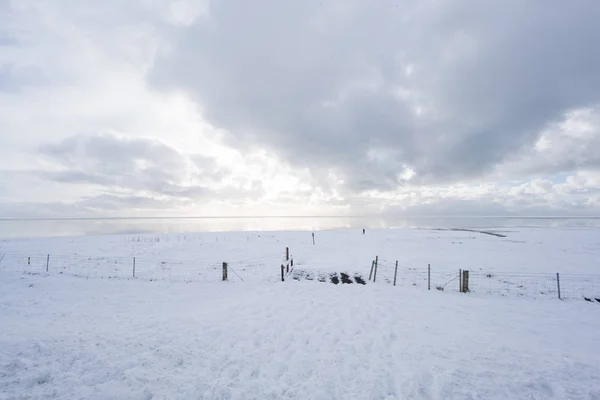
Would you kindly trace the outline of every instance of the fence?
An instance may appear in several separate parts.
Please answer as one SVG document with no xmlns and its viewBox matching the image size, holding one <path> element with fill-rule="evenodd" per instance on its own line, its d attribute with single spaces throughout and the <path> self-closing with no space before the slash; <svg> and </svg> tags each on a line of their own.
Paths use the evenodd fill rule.
<svg viewBox="0 0 600 400">
<path fill-rule="evenodd" d="M 191 260 L 174 260 L 146 257 L 61 255 L 57 254 L 33 255 L 5 253 L 0 265 L 0 269 L 24 272 L 30 274 L 61 274 L 89 278 L 118 279 L 162 280 L 186 282 L 203 281 L 216 281 L 222 279 L 223 262 L 227 262 L 228 274 L 228 281 L 274 281 L 278 279 L 274 273 L 285 260 L 285 254 L 280 253 L 237 259 L 218 260 L 214 257 L 199 258 Z"/>
<path fill-rule="evenodd" d="M 184 260 L 174 260 L 146 257 L 126 257 L 67 255 L 54 254 L 32 255 L 9 253 L 0 253 L 0 269 L 11 270 L 33 274 L 62 274 L 87 278 L 161 280 L 186 282 L 203 281 L 216 281 L 222 279 L 223 263 L 227 264 L 227 281 L 249 281 L 272 282 L 282 280 L 293 270 L 293 262 L 290 258 L 288 250 L 277 253 L 237 259 L 230 257 L 220 261 L 217 257 L 207 257 Z M 469 292 L 477 294 L 542 298 L 583 299 L 600 302 L 600 275 L 563 274 L 549 273 L 528 273 L 469 271 Z M 427 290 L 460 291 L 461 278 L 459 272 L 445 270 L 434 265 L 427 268 L 413 268 L 400 265 L 395 261 L 376 258 L 376 268 L 371 273 L 374 281 Z"/>
<path fill-rule="evenodd" d="M 600 301 L 600 275 L 543 273 L 487 272 L 481 271 L 469 271 L 469 293 L 505 296 L 517 296 L 537 298 L 585 299 L 589 301 Z M 442 270 L 433 266 L 422 268 L 409 268 L 399 265 L 396 270 L 396 262 L 377 259 L 377 281 L 394 284 L 394 276 L 396 276 L 396 286 L 410 286 L 424 289 L 460 292 L 461 279 L 459 270 L 452 272 Z"/>
</svg>

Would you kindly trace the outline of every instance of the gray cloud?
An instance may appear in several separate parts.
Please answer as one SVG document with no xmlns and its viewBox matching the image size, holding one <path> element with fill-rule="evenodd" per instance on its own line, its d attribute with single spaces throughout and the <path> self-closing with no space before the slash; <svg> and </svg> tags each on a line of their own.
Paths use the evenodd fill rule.
<svg viewBox="0 0 600 400">
<path fill-rule="evenodd" d="M 519 197 L 506 198 L 494 198 L 488 195 L 476 200 L 458 199 L 446 199 L 440 201 L 418 204 L 402 209 L 392 207 L 384 209 L 383 214 L 394 218 L 403 217 L 452 217 L 475 216 L 482 217 L 497 216 L 522 217 L 565 216 L 584 216 L 597 215 L 600 210 L 600 204 L 589 203 L 585 196 L 567 199 L 563 198 L 555 198 L 549 199 L 542 196 L 535 196 L 530 194 Z"/>
<path fill-rule="evenodd" d="M 512 155 L 502 167 L 502 172 L 506 175 L 518 170 L 529 175 L 549 175 L 584 170 L 600 170 L 600 106 L 595 107 L 582 110 L 571 114 L 568 121 L 551 126 L 541 135 L 538 148 L 528 148 Z"/>
<path fill-rule="evenodd" d="M 224 0 L 211 3 L 211 16 L 179 30 L 176 44 L 168 56 L 157 62 L 150 78 L 159 87 L 179 87 L 196 97 L 209 121 L 232 132 L 232 143 L 239 147 L 266 146 L 296 165 L 338 169 L 352 192 L 372 188 L 388 189 L 397 185 L 397 176 L 406 164 L 415 168 L 420 182 L 450 182 L 484 174 L 515 152 L 534 143 L 543 127 L 560 119 L 568 110 L 600 103 L 600 55 L 593 46 L 600 41 L 600 4 L 589 1 L 530 3 L 515 0 L 495 3 L 417 1 L 381 2 L 304 1 L 293 5 L 272 0 L 263 0 L 246 4 Z M 371 156 L 380 152 L 391 154 L 386 162 L 378 161 Z"/>
<path fill-rule="evenodd" d="M 201 186 L 184 184 L 198 172 L 190 172 L 187 156 L 159 141 L 146 138 L 126 138 L 113 134 L 106 133 L 90 135 L 78 135 L 70 137 L 56 144 L 47 144 L 40 147 L 40 153 L 62 169 L 39 172 L 44 178 L 63 183 L 90 184 L 140 191 L 146 191 L 156 194 L 178 197 L 200 197 L 208 194 L 209 190 Z M 212 171 L 217 169 L 213 159 L 207 157 L 201 158 L 195 157 L 195 165 Z"/>
<path fill-rule="evenodd" d="M 87 210 L 77 204 L 70 204 L 58 202 L 18 202 L 10 201 L 8 202 L 0 202 L 0 218 L 43 218 L 62 217 L 67 216 L 71 217 L 76 216 L 85 216 L 91 210 Z"/>
<path fill-rule="evenodd" d="M 230 175 L 230 171 L 218 165 L 214 158 L 195 153 L 189 154 L 181 152 L 159 141 L 148 138 L 134 138 L 124 137 L 110 133 L 84 135 L 82 134 L 70 137 L 58 143 L 42 145 L 39 149 L 40 154 L 56 168 L 36 172 L 43 179 L 55 182 L 68 184 L 95 185 L 106 193 L 82 199 L 78 204 L 87 209 L 117 210 L 121 207 L 128 209 L 142 208 L 173 209 L 200 200 L 206 201 L 219 200 L 231 204 L 243 205 L 246 200 L 260 198 L 265 192 L 261 181 L 244 181 L 236 185 L 228 184 L 224 185 L 219 182 Z"/>
<path fill-rule="evenodd" d="M 74 202 L 51 201 L 47 202 L 0 202 L 0 218 L 86 218 L 91 216 L 102 217 L 123 217 L 148 216 L 148 211 L 160 211 L 176 207 L 181 204 L 181 200 L 170 198 L 158 198 L 146 196 L 130 195 L 119 195 L 104 193 L 97 195 L 84 197 Z"/>
<path fill-rule="evenodd" d="M 158 210 L 172 208 L 177 206 L 177 201 L 170 199 L 159 199 L 147 196 L 127 195 L 123 195 L 101 194 L 102 195 L 93 196 L 85 198 L 78 202 L 78 206 L 91 211 L 119 211 L 124 209 L 128 210 L 145 209 L 154 209 Z"/>
</svg>

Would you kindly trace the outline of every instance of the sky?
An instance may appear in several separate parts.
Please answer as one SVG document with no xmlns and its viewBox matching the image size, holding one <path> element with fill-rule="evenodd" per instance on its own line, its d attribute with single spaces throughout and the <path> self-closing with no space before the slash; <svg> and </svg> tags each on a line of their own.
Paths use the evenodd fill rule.
<svg viewBox="0 0 600 400">
<path fill-rule="evenodd" d="M 384 0 L 369 2 L 362 0 L 128 0 L 0 0 L 0 217 L 367 215 L 417 216 L 422 215 L 600 215 L 600 2 L 593 0 L 500 1 Z"/>
</svg>

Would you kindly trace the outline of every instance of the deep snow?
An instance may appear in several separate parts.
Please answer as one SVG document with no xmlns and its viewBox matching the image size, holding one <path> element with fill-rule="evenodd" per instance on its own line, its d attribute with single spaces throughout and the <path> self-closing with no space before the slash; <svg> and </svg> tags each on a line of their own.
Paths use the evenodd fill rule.
<svg viewBox="0 0 600 400">
<path fill-rule="evenodd" d="M 597 344 L 600 304 L 576 300 L 559 301 L 555 296 L 501 296 L 476 290 L 470 294 L 426 289 L 421 278 L 415 286 L 409 268 L 414 268 L 419 278 L 426 263 L 450 276 L 457 268 L 490 271 L 497 275 L 485 282 L 507 281 L 501 271 L 514 271 L 529 279 L 543 272 L 594 275 L 600 247 L 596 230 L 527 230 L 506 232 L 506 239 L 469 232 L 411 230 L 381 231 L 329 231 L 317 232 L 314 246 L 309 232 L 148 235 L 13 240 L 0 243 L 7 254 L 0 268 L 0 399 L 266 399 L 600 399 L 600 355 Z M 354 271 L 368 275 L 371 260 L 378 254 L 381 265 L 377 283 L 336 285 L 305 280 L 280 282 L 278 273 L 286 245 L 290 247 L 298 271 L 327 272 Z M 395 287 L 385 281 L 396 258 L 402 266 L 402 283 Z M 222 261 L 230 262 L 245 282 L 231 274 L 229 282 L 220 282 Z M 138 278 L 130 279 L 132 256 L 138 257 Z M 49 273 L 45 272 L 46 253 L 51 253 Z"/>
<path fill-rule="evenodd" d="M 190 398 L 407 399 L 479 398 L 484 399 L 587 399 L 600 397 L 600 364 L 596 335 L 600 328 L 599 307 L 583 302 L 538 301 L 492 297 L 472 297 L 407 288 L 400 291 L 385 285 L 338 285 L 296 282 L 257 284 L 223 283 L 180 283 L 133 281 L 87 280 L 63 276 L 25 276 L 7 272 L 3 276 L 0 300 L 2 323 L 0 338 L 0 391 L 5 398 L 112 399 Z"/>
</svg>

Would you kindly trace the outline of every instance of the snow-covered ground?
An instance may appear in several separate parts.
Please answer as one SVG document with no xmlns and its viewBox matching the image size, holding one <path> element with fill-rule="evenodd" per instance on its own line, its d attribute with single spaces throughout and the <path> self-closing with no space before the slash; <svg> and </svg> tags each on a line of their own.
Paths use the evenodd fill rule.
<svg viewBox="0 0 600 400">
<path fill-rule="evenodd" d="M 71 238 L 17 239 L 0 241 L 0 252 L 6 253 L 0 269 L 36 273 L 45 272 L 47 267 L 50 274 L 69 274 L 83 277 L 128 278 L 133 277 L 133 260 L 135 256 L 135 279 L 181 281 L 216 281 L 222 278 L 222 262 L 227 262 L 230 270 L 229 279 L 259 282 L 276 281 L 280 276 L 280 265 L 285 262 L 285 250 L 288 246 L 296 271 L 343 272 L 368 276 L 372 261 L 378 256 L 378 279 L 382 282 L 392 282 L 396 260 L 398 265 L 397 285 L 427 288 L 428 265 L 431 266 L 431 287 L 457 291 L 459 269 L 470 271 L 470 289 L 474 293 L 556 298 L 557 291 L 556 273 L 560 273 L 562 298 L 600 297 L 600 229 L 544 229 L 526 228 L 491 232 L 507 236 L 501 237 L 475 232 L 440 230 L 401 229 L 395 230 L 369 230 L 365 236 L 360 230 L 316 231 L 314 246 L 311 232 L 246 232 L 190 234 L 123 235 Z"/>
<path fill-rule="evenodd" d="M 87 279 L 64 276 L 35 276 L 4 272 L 0 286 L 0 399 L 50 398 L 63 399 L 551 399 L 600 399 L 600 357 L 597 344 L 600 306 L 586 302 L 536 301 L 523 298 L 477 297 L 385 285 L 337 285 L 290 281 L 283 283 L 235 283 L 213 282 L 188 283 Z"/>
<path fill-rule="evenodd" d="M 506 238 L 474 232 L 422 230 L 373 230 L 364 235 L 358 230 L 316 231 L 314 246 L 310 232 L 213 233 L 6 240 L 0 243 L 4 258 L 0 266 L 0 399 L 266 399 L 600 399 L 600 353 L 597 345 L 600 303 L 583 301 L 583 295 L 600 297 L 597 260 L 600 253 L 600 233 L 595 230 L 524 229 L 501 232 Z M 377 283 L 335 285 L 291 278 L 295 276 L 347 272 L 368 277 L 374 257 L 379 259 Z M 458 269 L 470 270 L 471 294 L 458 294 Z M 280 281 L 286 246 L 294 259 L 294 271 Z M 554 275 L 560 272 L 564 301 L 557 300 Z M 222 261 L 230 263 L 229 282 L 221 282 Z M 392 286 L 395 261 L 399 261 L 398 286 Z M 427 264 L 432 270 L 432 290 L 427 291 Z M 132 278 L 134 256 L 136 260 L 136 279 Z M 434 288 L 450 281 L 442 292 Z"/>
</svg>

